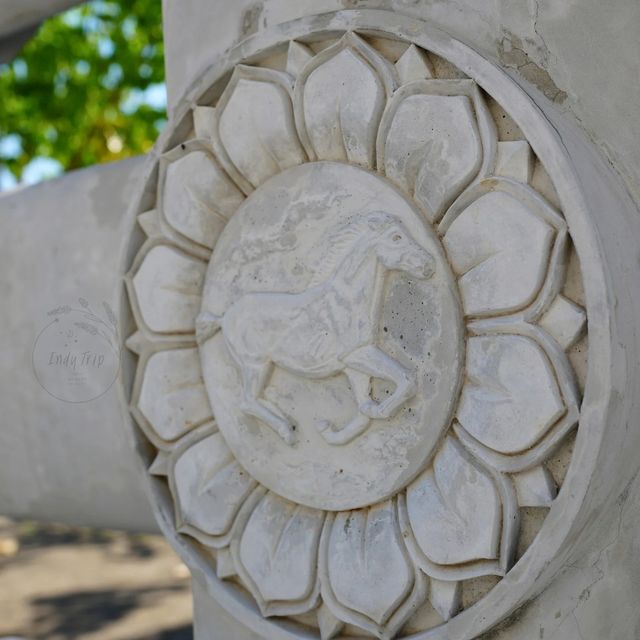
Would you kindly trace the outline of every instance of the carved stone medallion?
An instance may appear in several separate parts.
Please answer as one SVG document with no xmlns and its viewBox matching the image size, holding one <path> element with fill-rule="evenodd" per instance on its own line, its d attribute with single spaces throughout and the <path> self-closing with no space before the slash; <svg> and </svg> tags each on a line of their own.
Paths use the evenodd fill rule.
<svg viewBox="0 0 640 640">
<path fill-rule="evenodd" d="M 499 103 L 446 58 L 403 37 L 357 27 L 361 12 L 342 12 L 336 19 L 343 29 L 311 31 L 301 22 L 298 37 L 287 36 L 232 66 L 211 73 L 159 145 L 158 171 L 151 172 L 137 221 L 145 234 L 126 278 L 136 329 L 127 344 L 139 357 L 131 397 L 132 412 L 153 459 L 146 462 L 161 506 L 161 519 L 186 561 L 203 569 L 215 597 L 266 637 L 403 637 L 447 624 L 490 592 L 533 544 L 566 474 L 578 422 L 586 349 L 586 323 L 580 267 L 553 182 L 519 127 Z M 252 602 L 268 621 L 253 622 Z"/>
<path fill-rule="evenodd" d="M 359 167 L 333 162 L 312 162 L 293 167 L 267 180 L 242 204 L 218 239 L 205 280 L 202 311 L 198 324 L 204 380 L 216 414 L 216 422 L 235 457 L 257 481 L 282 496 L 311 507 L 334 510 L 357 508 L 391 497 L 422 469 L 450 423 L 452 406 L 457 399 L 463 355 L 463 333 L 455 282 L 439 240 L 416 208 L 390 184 Z"/>
</svg>

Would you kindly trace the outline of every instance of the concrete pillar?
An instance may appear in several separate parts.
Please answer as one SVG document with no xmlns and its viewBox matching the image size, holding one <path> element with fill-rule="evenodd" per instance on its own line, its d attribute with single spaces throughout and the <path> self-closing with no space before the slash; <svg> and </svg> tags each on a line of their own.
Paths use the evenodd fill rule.
<svg viewBox="0 0 640 640">
<path fill-rule="evenodd" d="M 634 608 L 638 569 L 628 561 L 637 522 L 635 435 L 638 346 L 635 336 L 638 226 L 638 127 L 628 113 L 630 61 L 638 61 L 638 6 L 627 2 L 613 15 L 597 2 L 575 6 L 407 2 L 314 2 L 192 3 L 165 2 L 168 91 L 173 124 L 157 146 L 158 170 L 145 185 L 158 196 L 138 211 L 140 230 L 127 280 L 136 331 L 128 343 L 138 359 L 132 398 L 135 433 L 153 448 L 145 458 L 160 526 L 197 577 L 196 634 L 198 638 L 331 638 L 368 633 L 383 638 L 470 639 L 489 632 L 500 638 L 592 638 L 637 636 L 637 616 L 619 617 L 614 611 Z M 265 345 L 281 343 L 274 332 L 261 348 L 250 337 L 276 331 L 278 313 L 294 301 L 279 294 L 309 295 L 323 272 L 323 246 L 342 228 L 327 219 L 355 219 L 371 206 L 358 199 L 360 175 L 350 167 L 304 167 L 308 159 L 354 164 L 382 174 L 417 201 L 442 240 L 462 297 L 467 335 L 464 380 L 456 427 L 417 480 L 401 480 L 390 469 L 356 489 L 376 463 L 363 443 L 377 442 L 376 430 L 415 389 L 402 386 L 399 369 L 371 351 L 344 354 L 356 410 L 337 387 L 322 392 L 291 350 L 325 348 L 313 325 L 290 324 L 285 353 Z M 552 248 L 548 265 L 564 302 L 534 302 L 527 312 L 503 309 L 493 321 L 463 278 L 501 253 L 499 237 L 522 259 L 535 253 L 534 229 L 524 232 L 522 246 L 506 230 L 516 210 L 499 204 L 497 193 L 516 193 L 512 180 L 530 186 L 562 218 L 546 217 L 558 236 L 571 238 L 568 263 Z M 532 428 L 519 408 L 490 447 L 486 438 L 499 424 L 498 414 L 484 411 L 519 395 L 516 368 L 509 374 L 486 355 L 493 340 L 508 342 L 510 334 L 542 344 L 567 403 L 542 431 L 521 447 L 508 440 Z M 467 126 L 476 126 L 482 152 L 470 181 L 437 198 Z M 493 569 L 452 546 L 451 540 L 483 540 L 479 513 L 503 526 L 499 552 L 486 548 L 481 557 L 497 562 Z M 410 214 L 372 183 L 365 190 L 377 204 L 368 228 L 403 219 L 402 233 L 418 237 Z M 434 95 L 469 98 L 477 125 L 450 126 L 429 97 Z M 430 130 L 446 136 L 446 169 L 420 165 L 417 149 Z M 457 454 L 491 469 L 475 499 L 465 494 Z M 521 398 L 542 421 L 546 410 L 535 368 L 528 366 Z M 166 288 L 189 281 L 181 300 L 154 299 L 148 282 L 160 268 Z M 434 350 L 428 360 L 440 383 L 456 373 L 457 359 Z M 159 407 L 159 382 L 167 371 L 177 372 L 163 392 L 176 393 L 185 415 Z M 482 235 L 481 193 L 497 199 L 485 215 L 505 214 L 493 235 Z M 247 353 L 267 355 L 277 367 L 256 374 Z M 493 510 L 489 475 L 502 487 L 500 516 Z M 410 302 L 398 293 L 396 314 L 413 319 Z M 388 335 L 373 344 L 402 361 Z M 575 405 L 563 380 L 571 369 L 577 382 Z M 327 303 L 328 327 L 348 322 Z M 517 281 L 525 269 L 517 259 L 504 273 Z M 467 236 L 460 221 L 476 215 L 478 227 Z M 395 336 L 394 316 L 382 313 L 384 329 Z M 181 187 L 199 204 L 190 217 Z M 397 373 L 389 387 L 376 387 L 375 379 Z M 443 297 L 439 313 L 455 328 Z M 412 343 L 408 319 L 397 332 Z M 234 465 L 257 484 L 230 475 Z M 428 412 L 435 430 L 439 406 L 436 402 Z M 418 243 L 436 256 L 435 244 L 425 238 Z M 178 390 L 188 383 L 199 389 L 188 397 Z M 586 316 L 589 343 L 578 340 Z M 548 343 L 553 335 L 569 363 Z M 379 442 L 386 463 L 396 455 Z M 448 535 L 450 509 L 460 510 Z M 577 420 L 576 441 L 564 437 Z M 470 238 L 468 249 L 455 248 L 461 237 Z M 475 81 L 482 93 L 464 93 Z M 435 259 L 436 275 L 448 269 Z M 397 266 L 389 252 L 382 263 Z M 383 403 L 375 388 L 391 395 Z M 431 450 L 423 439 L 415 450 Z M 270 325 L 257 322 L 268 312 Z M 230 628 L 227 613 L 239 620 Z"/>
</svg>

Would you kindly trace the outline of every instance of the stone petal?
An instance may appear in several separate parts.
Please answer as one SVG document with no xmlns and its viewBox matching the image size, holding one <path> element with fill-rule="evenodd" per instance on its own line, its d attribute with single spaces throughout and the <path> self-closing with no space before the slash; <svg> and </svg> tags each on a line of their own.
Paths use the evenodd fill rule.
<svg viewBox="0 0 640 640">
<path fill-rule="evenodd" d="M 401 540 L 394 502 L 388 501 L 377 506 L 350 512 L 337 512 L 330 534 L 327 551 L 327 575 L 333 596 L 340 605 L 363 615 L 378 625 L 383 625 L 410 594 L 414 581 L 414 571 Z"/>
<path fill-rule="evenodd" d="M 149 474 L 157 476 L 168 476 L 169 472 L 169 455 L 164 451 L 160 450 L 151 464 L 148 469 Z"/>
<path fill-rule="evenodd" d="M 218 578 L 223 579 L 237 575 L 237 573 L 231 552 L 229 548 L 225 547 L 226 548 L 219 549 L 216 556 L 216 574 Z"/>
<path fill-rule="evenodd" d="M 320 632 L 321 640 L 331 640 L 337 636 L 344 627 L 344 623 L 333 615 L 330 609 L 324 604 L 319 607 L 317 614 L 317 621 Z"/>
<path fill-rule="evenodd" d="M 471 81 L 457 81 L 428 80 L 409 83 L 396 92 L 384 116 L 378 140 L 378 165 L 390 179 L 415 198 L 424 208 L 430 221 L 439 221 L 446 208 L 461 191 L 480 173 L 485 173 L 495 153 L 495 131 L 488 117 L 484 116 L 486 110 L 475 84 Z M 482 128 L 478 125 L 477 114 L 482 114 Z"/>
<path fill-rule="evenodd" d="M 446 231 L 443 242 L 455 273 L 459 278 L 459 285 L 466 316 L 490 316 L 519 310 L 533 301 L 540 290 L 546 273 L 555 232 L 554 228 L 527 204 L 506 191 L 488 191 L 470 204 L 455 218 Z"/>
<path fill-rule="evenodd" d="M 400 82 L 403 85 L 416 80 L 420 80 L 434 77 L 434 70 L 432 65 L 428 59 L 426 52 L 411 44 L 395 64 L 398 74 Z"/>
<path fill-rule="evenodd" d="M 159 216 L 157 210 L 153 209 L 142 213 L 137 216 L 137 221 L 145 233 L 149 238 L 161 236 L 162 235 L 160 225 Z"/>
<path fill-rule="evenodd" d="M 223 536 L 229 532 L 240 507 L 256 486 L 256 482 L 239 465 L 225 443 L 222 435 L 218 432 L 206 436 L 181 451 L 173 464 L 172 485 L 176 498 L 178 518 L 180 522 L 180 531 L 192 534 L 206 542 L 214 542 L 198 534 L 216 537 Z"/>
<path fill-rule="evenodd" d="M 448 437 L 435 457 L 433 465 L 414 481 L 407 489 L 406 505 L 409 522 L 419 548 L 430 561 L 442 565 L 451 565 L 480 560 L 492 560 L 498 558 L 501 527 L 501 500 L 492 478 L 470 457 L 455 438 Z"/>
<path fill-rule="evenodd" d="M 520 452 L 534 445 L 565 412 L 565 406 L 550 362 L 535 341 L 527 337 L 513 335 L 475 336 L 467 341 L 467 379 L 462 390 L 457 417 L 464 429 L 483 445 L 501 453 L 511 454 Z"/>
<path fill-rule="evenodd" d="M 529 143 L 523 140 L 517 140 L 515 141 L 500 141 L 497 145 L 497 152 L 495 174 L 501 176 L 510 178 L 525 183 L 530 182 L 533 172 L 534 159 Z"/>
<path fill-rule="evenodd" d="M 131 280 L 137 306 L 142 319 L 151 330 L 160 333 L 174 333 L 193 332 L 195 328 L 195 318 L 200 309 L 202 289 L 206 267 L 204 262 L 191 257 L 172 247 L 165 245 L 156 245 L 149 250 Z"/>
<path fill-rule="evenodd" d="M 201 374 L 198 354 L 195 348 L 187 349 L 172 349 L 155 353 L 148 359 L 144 372 L 137 405 L 138 409 L 162 441 L 169 442 L 179 438 L 195 426 L 211 417 L 211 411 Z"/>
<path fill-rule="evenodd" d="M 208 141 L 211 141 L 215 136 L 215 127 L 217 126 L 216 111 L 215 107 L 205 106 L 196 106 L 193 110 L 193 122 L 196 138 Z"/>
<path fill-rule="evenodd" d="M 296 117 L 301 136 L 310 157 L 321 160 L 348 161 L 372 168 L 375 163 L 375 144 L 378 127 L 387 99 L 395 87 L 393 66 L 355 34 L 348 33 L 337 44 L 316 55 L 300 74 L 295 88 Z"/>
<path fill-rule="evenodd" d="M 313 51 L 304 45 L 295 41 L 290 41 L 287 54 L 286 70 L 292 77 L 297 77 L 301 71 L 313 56 Z"/>
<path fill-rule="evenodd" d="M 443 581 L 432 578 L 430 582 L 430 589 L 429 598 L 432 605 L 445 622 L 453 617 L 459 611 L 461 603 L 461 585 L 460 581 Z"/>
<path fill-rule="evenodd" d="M 539 322 L 540 326 L 551 334 L 561 347 L 566 350 L 572 346 L 582 334 L 586 324 L 586 315 L 583 309 L 560 294 L 554 301 Z"/>
<path fill-rule="evenodd" d="M 206 247 L 212 248 L 228 219 L 242 202 L 245 197 L 219 166 L 212 155 L 197 142 L 191 142 L 169 152 L 163 157 L 160 183 L 161 209 L 168 224 L 185 236 Z"/>
<path fill-rule="evenodd" d="M 290 167 L 303 163 L 306 159 L 295 128 L 290 92 L 292 80 L 288 74 L 266 69 L 238 66 L 235 71 L 216 108 L 218 120 L 218 138 L 226 155 L 244 183 L 245 190 L 256 188 L 270 177 Z"/>
<path fill-rule="evenodd" d="M 281 498 L 272 493 L 267 493 L 249 516 L 239 541 L 234 541 L 232 548 L 239 574 L 251 589 L 265 615 L 282 615 L 307 612 L 316 606 L 319 595 L 317 572 L 317 554 L 320 535 L 324 519 L 324 512 L 299 505 Z"/>
<path fill-rule="evenodd" d="M 557 488 L 554 480 L 551 474 L 546 467 L 540 465 L 523 472 L 517 473 L 512 476 L 517 496 L 519 506 L 524 507 L 550 507 L 557 494 Z"/>
<path fill-rule="evenodd" d="M 142 354 L 144 349 L 146 345 L 146 341 L 144 336 L 141 331 L 137 331 L 127 338 L 125 342 L 126 347 L 131 351 L 138 355 Z"/>
</svg>

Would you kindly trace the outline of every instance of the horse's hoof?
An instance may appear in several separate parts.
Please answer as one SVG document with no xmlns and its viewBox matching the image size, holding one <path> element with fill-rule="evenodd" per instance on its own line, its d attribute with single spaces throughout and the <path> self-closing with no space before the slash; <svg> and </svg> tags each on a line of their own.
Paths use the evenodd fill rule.
<svg viewBox="0 0 640 640">
<path fill-rule="evenodd" d="M 399 405 L 390 403 L 389 404 L 381 403 L 378 411 L 380 419 L 386 419 L 390 418 L 395 415 L 399 408 Z"/>
<path fill-rule="evenodd" d="M 360 412 L 372 419 L 387 419 L 393 416 L 396 411 L 397 411 L 398 407 L 391 404 L 381 403 L 377 403 L 373 401 L 369 401 L 360 406 Z"/>
<path fill-rule="evenodd" d="M 324 420 L 319 420 L 315 422 L 315 427 L 321 434 L 327 431 L 334 431 L 334 426 L 332 422 L 328 420 Z"/>
<path fill-rule="evenodd" d="M 295 427 L 289 426 L 291 425 L 287 425 L 279 429 L 278 433 L 287 445 L 292 446 L 296 443 L 297 439 L 295 431 Z"/>
<path fill-rule="evenodd" d="M 337 429 L 335 424 L 327 420 L 320 420 L 316 422 L 316 428 L 326 442 L 331 445 L 341 445 L 351 439 L 350 437 L 345 438 L 344 430 Z"/>
<path fill-rule="evenodd" d="M 286 433 L 278 433 L 278 434 L 285 443 L 289 446 L 293 446 L 296 442 L 296 437 L 294 433 L 295 432 L 290 432 Z"/>
<path fill-rule="evenodd" d="M 384 416 L 381 415 L 381 405 L 373 400 L 369 400 L 361 404 L 359 408 L 360 412 L 366 416 L 372 419 L 377 419 Z"/>
</svg>

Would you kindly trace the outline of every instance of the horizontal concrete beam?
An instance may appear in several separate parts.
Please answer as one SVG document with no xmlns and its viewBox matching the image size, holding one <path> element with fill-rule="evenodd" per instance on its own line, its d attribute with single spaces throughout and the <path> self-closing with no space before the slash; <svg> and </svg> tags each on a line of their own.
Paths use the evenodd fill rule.
<svg viewBox="0 0 640 640">
<path fill-rule="evenodd" d="M 4 38 L 0 39 L 0 64 L 9 62 L 14 58 L 26 43 L 34 34 L 37 27 L 29 27 L 21 31 L 10 35 Z"/>
<path fill-rule="evenodd" d="M 78 307 L 81 296 L 95 309 L 103 309 L 103 301 L 117 309 L 122 289 L 118 270 L 123 250 L 130 232 L 126 214 L 144 163 L 143 157 L 66 174 L 60 179 L 0 196 L 0 250 L 2 275 L 0 289 L 0 515 L 141 531 L 156 531 L 125 428 L 126 406 L 119 398 L 117 382 L 102 396 L 89 402 L 69 403 L 54 398 L 36 379 L 32 365 L 33 348 L 39 334 L 51 320 L 48 311 L 66 305 Z"/>
<path fill-rule="evenodd" d="M 75 5 L 80 4 L 80 0 L 0 0 L 0 41 L 6 37 L 28 29 L 35 26 L 47 18 Z"/>
</svg>

